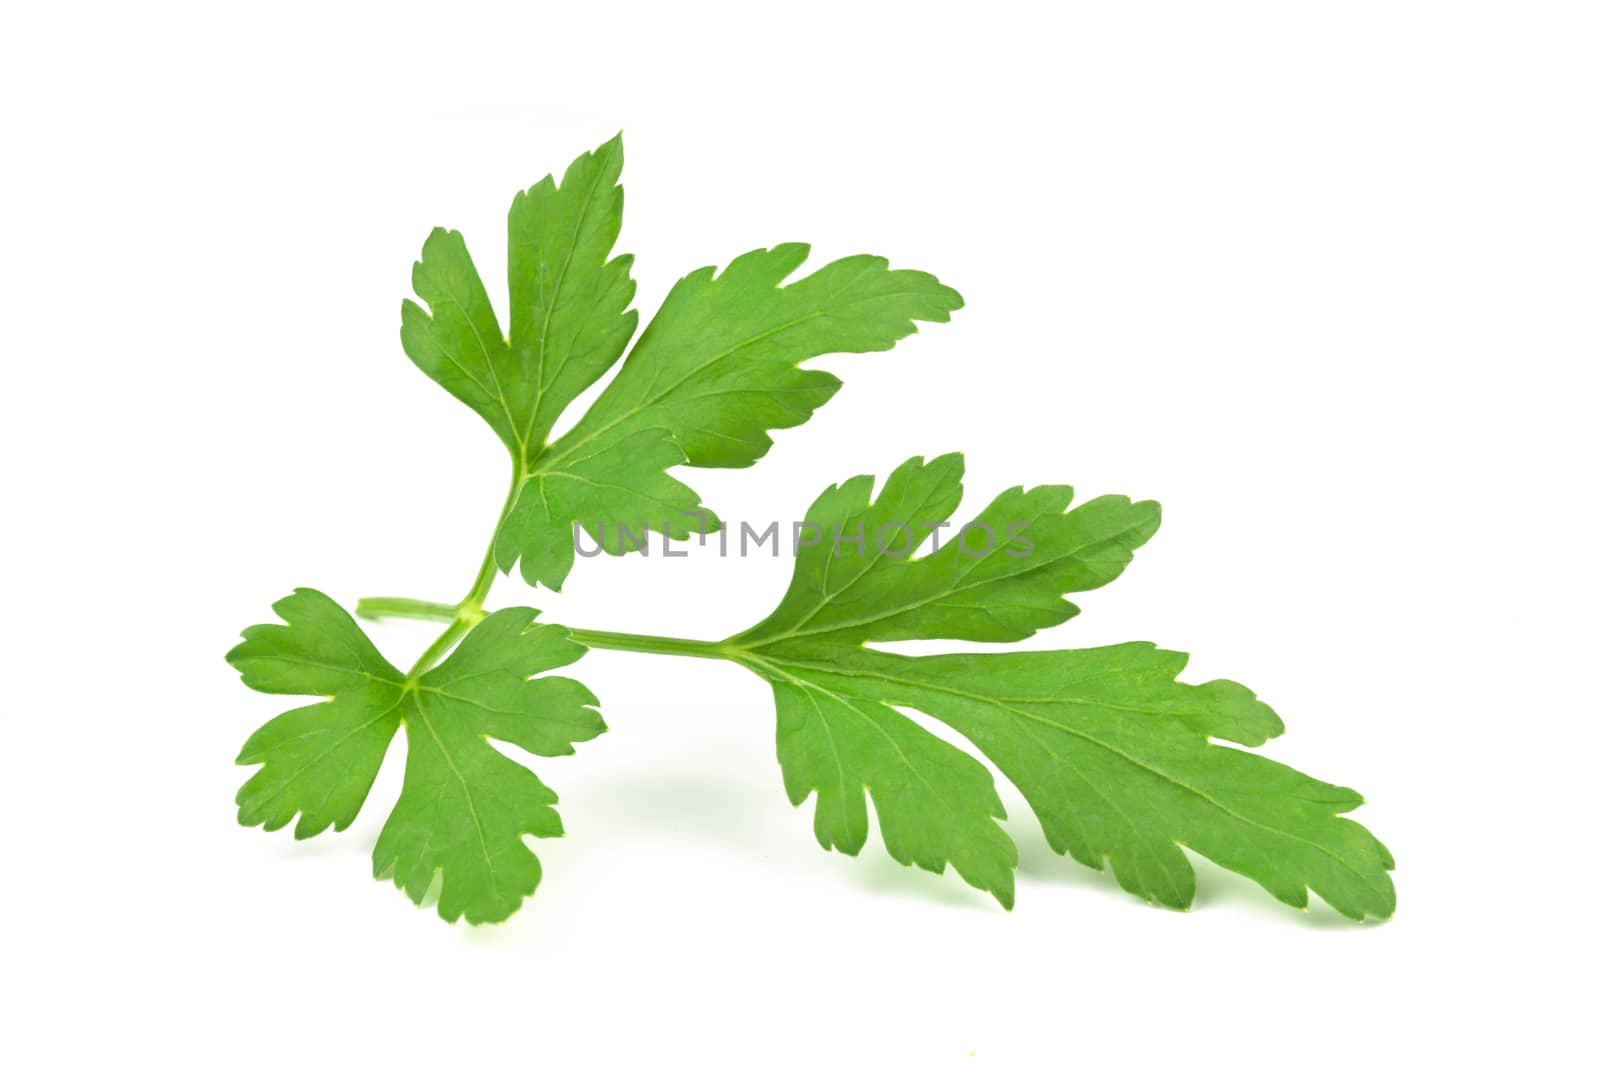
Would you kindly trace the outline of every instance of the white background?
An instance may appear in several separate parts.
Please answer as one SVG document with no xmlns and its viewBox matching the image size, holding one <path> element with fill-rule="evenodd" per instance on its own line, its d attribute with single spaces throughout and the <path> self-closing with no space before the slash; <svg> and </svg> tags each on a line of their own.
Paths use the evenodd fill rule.
<svg viewBox="0 0 1600 1068">
<path fill-rule="evenodd" d="M 4 1048 L 8 1063 L 716 1065 L 790 1064 L 1407 1063 L 1420 1057 L 1584 1059 L 1594 943 L 1595 357 L 1600 354 L 1597 22 L 1592 5 L 1521 4 L 728 5 L 305 6 L 40 6 L 8 14 L 3 35 L 6 587 Z M 221 654 L 290 587 L 454 599 L 476 568 L 507 474 L 493 434 L 406 361 L 396 336 L 411 263 L 433 224 L 460 228 L 502 303 L 503 215 L 512 193 L 625 127 L 628 250 L 646 316 L 682 272 L 786 239 L 814 242 L 814 263 L 863 250 L 936 273 L 964 292 L 968 309 L 883 354 L 824 359 L 846 388 L 751 472 L 691 472 L 687 479 L 729 518 L 794 518 L 826 483 L 921 454 L 965 450 L 970 504 L 1018 482 L 1161 499 L 1166 525 L 1120 582 L 1081 598 L 1084 616 L 1031 642 L 1041 648 L 1147 639 L 1195 653 L 1186 679 L 1239 678 L 1277 707 L 1290 729 L 1267 753 L 1367 795 L 1360 815 L 1396 852 L 1400 910 L 1392 923 L 1353 926 L 1319 903 L 1303 915 L 1204 863 L 1191 914 L 1151 909 L 1049 850 L 1021 798 L 1005 793 L 1022 856 L 1015 914 L 946 877 L 898 868 L 874 839 L 858 859 L 822 853 L 781 792 L 766 689 L 731 665 L 596 652 L 572 670 L 600 693 L 611 733 L 538 770 L 560 792 L 569 838 L 538 844 L 546 881 L 503 928 L 448 927 L 369 876 L 369 851 L 398 783 L 399 745 L 356 827 L 306 843 L 234 826 L 238 743 L 290 701 L 246 692 Z M 786 585 L 787 561 L 717 559 L 583 561 L 560 597 L 502 580 L 492 604 L 534 603 L 572 624 L 716 638 L 758 619 Z M 428 625 L 385 624 L 375 639 L 404 662 L 433 635 Z"/>
</svg>

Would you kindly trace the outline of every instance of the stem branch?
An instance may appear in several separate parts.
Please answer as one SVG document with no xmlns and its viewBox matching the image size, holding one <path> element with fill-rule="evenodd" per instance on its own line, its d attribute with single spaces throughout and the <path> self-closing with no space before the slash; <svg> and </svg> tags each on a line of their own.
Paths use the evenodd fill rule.
<svg viewBox="0 0 1600 1068">
<path fill-rule="evenodd" d="M 399 597 L 372 597 L 359 599 L 354 612 L 359 617 L 370 620 L 379 620 L 387 618 L 401 618 L 449 622 L 457 618 L 458 605 Z"/>
<path fill-rule="evenodd" d="M 455 619 L 423 653 L 407 674 L 407 679 L 415 679 L 428 671 L 444 657 L 457 642 L 476 624 L 465 619 Z"/>
<path fill-rule="evenodd" d="M 523 478 L 523 466 L 519 460 L 514 466 L 512 483 L 494 529 L 494 534 L 470 589 L 460 602 L 455 604 L 401 597 L 375 597 L 359 599 L 355 614 L 366 619 L 402 618 L 445 622 L 449 625 L 422 654 L 406 675 L 411 679 L 419 677 L 441 661 L 457 643 L 485 617 L 484 602 L 499 572 L 495 555 L 495 540 L 514 503 Z M 573 640 L 591 648 L 655 654 L 717 659 L 736 659 L 737 648 L 726 643 L 598 630 L 570 629 Z"/>
<path fill-rule="evenodd" d="M 523 480 L 524 465 L 518 457 L 514 462 L 511 484 L 497 520 L 486 551 L 472 585 L 465 597 L 456 605 L 402 598 L 369 598 L 358 601 L 357 614 L 373 620 L 386 616 L 448 621 L 449 625 L 423 653 L 407 673 L 407 679 L 415 679 L 437 664 L 458 642 L 485 617 L 484 602 L 499 572 L 496 560 L 495 545 L 501 527 L 512 508 Z"/>
<path fill-rule="evenodd" d="M 591 648 L 632 652 L 720 659 L 730 659 L 730 650 L 723 643 L 649 635 L 569 628 L 572 639 Z"/>
</svg>

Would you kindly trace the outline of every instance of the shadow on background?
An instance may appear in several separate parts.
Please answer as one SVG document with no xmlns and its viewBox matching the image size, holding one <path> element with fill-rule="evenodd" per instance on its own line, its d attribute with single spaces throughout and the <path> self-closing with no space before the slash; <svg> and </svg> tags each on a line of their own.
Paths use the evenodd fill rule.
<svg viewBox="0 0 1600 1068">
<path fill-rule="evenodd" d="M 950 866 L 941 875 L 898 863 L 885 851 L 874 814 L 872 831 L 859 857 L 821 850 L 812 836 L 813 800 L 796 809 L 787 804 L 776 781 L 767 790 L 748 780 L 658 774 L 651 776 L 607 776 L 564 788 L 560 806 L 570 837 L 527 842 L 542 859 L 565 853 L 562 864 L 573 864 L 582 854 L 628 849 L 649 840 L 715 849 L 770 870 L 775 878 L 836 879 L 872 895 L 905 898 L 951 908 L 1003 911 L 993 897 L 968 885 Z M 1353 930 L 1383 926 L 1380 922 L 1352 923 L 1312 894 L 1309 908 L 1299 911 L 1276 900 L 1260 886 L 1193 853 L 1187 854 L 1196 871 L 1195 910 L 1234 909 L 1312 929 Z M 1019 846 L 1017 907 L 1027 907 L 1029 886 L 1068 886 L 1113 896 L 1135 908 L 1142 903 L 1118 886 L 1111 870 L 1096 871 L 1052 851 L 1035 819 L 1017 817 L 1017 805 L 1005 826 Z M 295 841 L 288 833 L 272 834 L 274 852 L 283 860 L 304 862 L 358 856 L 367 864 L 383 821 L 362 819 L 352 831 Z M 421 907 L 431 909 L 438 899 L 438 876 Z M 481 936 L 494 941 L 498 927 L 483 927 Z"/>
</svg>

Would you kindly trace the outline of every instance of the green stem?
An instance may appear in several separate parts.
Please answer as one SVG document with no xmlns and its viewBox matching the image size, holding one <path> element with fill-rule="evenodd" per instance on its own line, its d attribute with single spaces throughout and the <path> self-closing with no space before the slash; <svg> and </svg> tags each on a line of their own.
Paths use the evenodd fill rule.
<svg viewBox="0 0 1600 1068">
<path fill-rule="evenodd" d="M 453 621 L 423 653 L 407 674 L 407 680 L 413 680 L 425 673 L 441 660 L 462 637 L 476 625 L 476 621 L 459 618 Z"/>
<path fill-rule="evenodd" d="M 720 659 L 730 659 L 734 650 L 722 643 L 658 636 L 595 630 L 569 629 L 572 639 L 591 648 L 632 652 Z"/>
<path fill-rule="evenodd" d="M 495 544 L 501 527 L 512 508 L 523 480 L 524 466 L 520 459 L 515 459 L 510 487 L 495 524 L 490 541 L 472 585 L 465 597 L 455 606 L 405 598 L 371 598 L 358 601 L 357 614 L 373 620 L 385 616 L 441 620 L 449 620 L 449 625 L 423 653 L 407 673 L 407 679 L 415 679 L 433 667 L 469 632 L 485 617 L 484 602 L 499 572 L 495 554 Z"/>
<path fill-rule="evenodd" d="M 371 620 L 379 620 L 387 618 L 401 618 L 450 622 L 457 617 L 458 605 L 399 597 L 373 597 L 359 599 L 354 612 L 359 617 Z"/>
<path fill-rule="evenodd" d="M 495 523 L 487 549 L 471 588 L 460 603 L 459 608 L 467 609 L 480 614 L 490 589 L 500 572 L 496 561 L 495 545 L 501 528 L 512 508 L 524 477 L 524 465 L 518 458 L 514 462 L 513 477 L 504 502 Z"/>
<path fill-rule="evenodd" d="M 519 462 L 514 465 L 512 484 L 495 525 L 494 533 L 471 588 L 460 602 L 453 605 L 440 602 L 400 597 L 376 597 L 359 599 L 355 613 L 364 619 L 403 618 L 448 622 L 448 626 L 422 654 L 407 674 L 407 679 L 416 679 L 442 660 L 456 644 L 485 617 L 484 602 L 499 572 L 495 557 L 494 541 L 514 502 L 523 478 L 523 465 Z M 569 631 L 574 640 L 591 648 L 655 654 L 717 659 L 737 659 L 738 649 L 726 643 L 596 630 L 573 629 Z"/>
</svg>

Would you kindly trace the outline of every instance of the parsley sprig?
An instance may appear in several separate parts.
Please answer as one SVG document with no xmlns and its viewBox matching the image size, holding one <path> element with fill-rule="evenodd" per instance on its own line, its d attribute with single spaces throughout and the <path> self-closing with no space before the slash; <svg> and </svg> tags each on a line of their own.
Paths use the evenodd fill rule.
<svg viewBox="0 0 1600 1068">
<path fill-rule="evenodd" d="M 761 249 L 681 278 L 638 339 L 630 256 L 612 256 L 623 213 L 620 136 L 515 197 L 509 216 L 509 325 L 503 329 L 461 235 L 438 228 L 426 240 L 402 314 L 402 345 L 414 364 L 483 418 L 510 452 L 511 482 L 488 548 L 466 594 L 454 604 L 387 596 L 359 600 L 355 616 L 440 621 L 445 628 L 406 672 L 390 664 L 346 610 L 318 591 L 302 588 L 272 606 L 281 622 L 250 627 L 227 657 L 252 689 L 321 699 L 273 718 L 246 741 L 237 762 L 258 768 L 238 793 L 239 822 L 306 837 L 351 826 L 399 729 L 407 736 L 403 789 L 374 847 L 374 871 L 420 904 L 436 891 L 439 915 L 474 923 L 504 921 L 540 883 L 540 863 L 523 839 L 563 834 L 554 794 L 530 767 L 488 744 L 493 737 L 539 757 L 565 756 L 606 730 L 591 690 L 559 674 L 591 648 L 729 660 L 765 679 L 775 694 L 778 763 L 792 804 L 815 795 L 814 832 L 821 846 L 856 855 L 868 839 L 867 798 L 893 858 L 938 873 L 948 867 L 1010 909 L 1017 856 L 989 767 L 901 711 L 910 708 L 960 733 L 1023 793 L 1055 851 L 1113 875 L 1132 894 L 1170 907 L 1188 907 L 1195 888 L 1185 848 L 1258 882 L 1281 901 L 1304 908 L 1312 891 L 1353 920 L 1393 914 L 1392 856 L 1349 812 L 1362 798 L 1248 751 L 1282 732 L 1276 713 L 1234 681 L 1177 682 L 1187 657 L 1140 641 L 1093 649 L 905 656 L 879 646 L 908 639 L 1014 643 L 1078 614 L 1068 596 L 1112 582 L 1159 526 L 1159 506 L 1112 495 L 1076 504 L 1070 486 L 1007 489 L 968 521 L 992 534 L 979 554 L 957 540 L 919 553 L 962 506 L 962 457 L 908 460 L 881 482 L 863 474 L 827 488 L 811 506 L 791 585 L 770 616 L 720 642 L 561 627 L 525 607 L 486 610 L 492 584 L 515 567 L 530 586 L 559 590 L 572 572 L 576 529 L 616 556 L 635 548 L 643 530 L 676 540 L 717 530 L 720 522 L 679 475 L 686 468 L 752 466 L 771 448 L 770 431 L 800 425 L 841 386 L 834 376 L 802 365 L 820 354 L 878 352 L 961 307 L 961 296 L 932 276 L 867 255 L 845 257 L 792 280 L 809 255 L 804 244 Z M 559 415 L 619 362 L 616 374 L 567 433 L 550 440 Z"/>
</svg>

